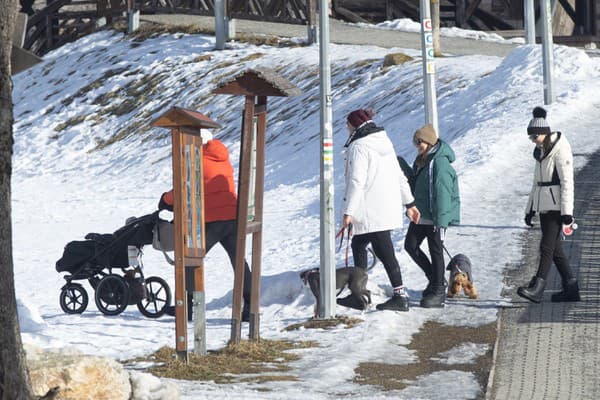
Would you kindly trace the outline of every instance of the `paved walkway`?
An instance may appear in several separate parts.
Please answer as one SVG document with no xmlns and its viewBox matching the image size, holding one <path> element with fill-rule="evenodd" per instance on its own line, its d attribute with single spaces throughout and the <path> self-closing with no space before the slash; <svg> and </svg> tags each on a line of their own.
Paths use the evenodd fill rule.
<svg viewBox="0 0 600 400">
<path fill-rule="evenodd" d="M 528 302 L 516 295 L 516 288 L 528 282 L 536 271 L 540 235 L 539 228 L 527 235 L 523 242 L 530 243 L 524 254 L 526 267 L 510 272 L 506 284 L 515 307 L 501 310 L 499 318 L 499 330 L 495 365 L 490 379 L 492 383 L 486 398 L 497 400 L 552 400 L 595 400 L 600 399 L 600 187 L 598 179 L 598 171 L 600 167 L 600 151 L 592 156 L 588 163 L 575 177 L 575 218 L 580 228 L 563 244 L 579 281 L 583 301 L 576 303 L 550 303 L 550 294 L 560 289 L 560 278 L 553 265 L 548 281 L 547 289 L 543 302 L 538 305 Z"/>
<path fill-rule="evenodd" d="M 394 47 L 420 49 L 420 34 L 393 30 L 372 28 L 350 24 L 330 18 L 330 41 L 339 44 L 372 45 L 388 48 Z M 490 55 L 504 57 L 517 45 L 505 43 L 441 36 L 441 43 L 442 53 L 450 55 Z M 303 25 L 294 25 L 248 20 L 235 20 L 235 31 L 241 33 L 253 33 L 285 37 L 307 37 L 307 27 Z M 159 15 L 141 15 L 140 22 L 151 22 L 175 25 L 196 25 L 203 29 L 214 30 L 214 17 L 174 14 L 161 14 Z"/>
</svg>

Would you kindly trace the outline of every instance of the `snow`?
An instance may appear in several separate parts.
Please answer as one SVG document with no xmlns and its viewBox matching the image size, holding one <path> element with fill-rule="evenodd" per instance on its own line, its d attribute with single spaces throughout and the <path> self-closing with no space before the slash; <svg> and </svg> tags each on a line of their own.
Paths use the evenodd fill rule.
<svg viewBox="0 0 600 400">
<path fill-rule="evenodd" d="M 440 358 L 432 358 L 444 364 L 463 364 L 474 363 L 476 358 L 484 355 L 489 350 L 489 346 L 486 344 L 482 344 L 467 342 L 440 354 Z"/>
<path fill-rule="evenodd" d="M 404 365 L 415 360 L 415 354 L 406 347 L 425 321 L 432 320 L 451 325 L 478 326 L 496 321 L 498 308 L 510 304 L 501 294 L 505 269 L 520 266 L 524 208 L 532 174 L 531 144 L 525 132 L 533 107 L 544 103 L 540 46 L 522 45 L 503 58 L 486 56 L 459 56 L 436 59 L 436 85 L 441 136 L 455 149 L 461 192 L 461 226 L 449 229 L 446 244 L 451 253 L 466 253 L 473 263 L 473 272 L 480 300 L 452 299 L 444 309 L 422 309 L 417 305 L 427 280 L 403 249 L 404 228 L 392 233 L 397 255 L 411 299 L 411 310 L 406 313 L 358 311 L 337 307 L 336 312 L 365 320 L 352 328 L 282 330 L 312 316 L 314 300 L 310 290 L 301 283 L 298 272 L 319 266 L 319 123 L 318 46 L 279 48 L 234 43 L 229 50 L 215 52 L 213 36 L 165 33 L 141 42 L 114 32 L 98 32 L 46 55 L 42 63 L 14 77 L 15 131 L 12 192 L 15 279 L 23 341 L 48 349 L 71 349 L 121 360 L 152 353 L 162 346 L 174 346 L 174 318 L 145 319 L 133 305 L 114 318 L 101 314 L 93 302 L 93 290 L 85 283 L 91 302 L 82 315 L 65 315 L 57 301 L 64 279 L 53 268 L 68 241 L 81 240 L 88 232 L 111 233 L 123 225 L 128 217 L 154 212 L 160 194 L 171 187 L 170 141 L 166 131 L 148 127 L 149 122 L 173 105 L 195 109 L 210 116 L 225 128 L 213 133 L 229 147 L 237 170 L 243 98 L 210 94 L 216 83 L 245 67 L 264 66 L 272 68 L 301 88 L 304 94 L 291 98 L 269 98 L 269 106 L 262 261 L 260 334 L 267 339 L 316 340 L 321 346 L 297 351 L 303 356 L 290 365 L 299 382 L 244 383 L 227 385 L 177 381 L 182 399 L 331 399 L 341 396 L 354 399 L 416 399 L 475 398 L 481 389 L 472 372 L 440 371 L 418 379 L 399 392 L 353 383 L 354 369 L 362 362 L 373 361 Z M 398 152 L 410 162 L 416 157 L 411 135 L 424 122 L 420 51 L 363 46 L 331 45 L 334 130 L 335 205 L 338 212 L 343 185 L 343 144 L 346 138 L 345 117 L 352 109 L 372 107 L 378 112 L 374 121 L 385 127 Z M 547 107 L 550 127 L 565 132 L 573 148 L 578 169 L 599 146 L 596 121 L 600 108 L 600 60 L 572 47 L 554 47 L 556 102 Z M 219 349 L 229 341 L 233 272 L 225 252 L 217 245 L 206 258 L 207 349 Z M 144 254 L 145 276 L 161 276 L 174 288 L 172 267 L 165 262 L 162 254 L 147 247 Z M 379 264 L 370 273 L 368 286 L 377 305 L 392 293 L 384 268 Z M 414 62 L 383 69 L 384 54 L 401 51 L 415 58 Z M 438 356 L 450 362 L 469 353 L 474 360 L 484 350 L 467 345 Z M 118 133 L 126 137 L 117 144 L 95 149 Z M 337 254 L 337 266 L 344 266 L 343 251 Z"/>
<path fill-rule="evenodd" d="M 496 33 L 464 29 L 456 27 L 440 27 L 440 35 L 444 37 L 451 37 L 472 39 L 492 42 L 524 44 L 525 40 L 521 37 L 517 37 L 506 39 Z M 355 23 L 354 25 L 380 29 L 395 30 L 406 32 L 421 33 L 421 23 L 408 18 L 395 19 L 397 20 L 385 21 L 377 24 Z"/>
</svg>

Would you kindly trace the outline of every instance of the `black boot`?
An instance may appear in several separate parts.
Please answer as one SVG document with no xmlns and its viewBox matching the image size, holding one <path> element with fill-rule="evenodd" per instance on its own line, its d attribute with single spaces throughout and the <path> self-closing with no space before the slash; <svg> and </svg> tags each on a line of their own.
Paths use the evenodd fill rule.
<svg viewBox="0 0 600 400">
<path fill-rule="evenodd" d="M 423 291 L 422 292 L 422 298 L 423 298 L 427 296 L 432 293 L 432 285 L 430 280 L 427 285 Z"/>
<path fill-rule="evenodd" d="M 337 304 L 342 306 L 351 308 L 359 310 L 364 310 L 366 305 L 355 296 L 351 294 L 347 296 L 342 298 L 338 298 L 336 301 Z"/>
<path fill-rule="evenodd" d="M 400 293 L 394 293 L 390 299 L 383 303 L 377 305 L 376 308 L 378 310 L 405 311 L 409 311 L 409 299 L 408 295 L 404 292 Z"/>
<path fill-rule="evenodd" d="M 164 310 L 165 311 L 165 315 L 171 316 L 175 316 L 175 306 L 166 306 Z"/>
<path fill-rule="evenodd" d="M 187 317 L 188 321 L 192 321 L 193 319 L 193 294 L 188 292 L 187 295 Z"/>
<path fill-rule="evenodd" d="M 542 299 L 546 283 L 544 279 L 538 277 L 534 277 L 530 283 L 528 287 L 519 287 L 517 291 L 518 295 L 535 303 L 539 303 Z"/>
<path fill-rule="evenodd" d="M 535 275 L 534 277 L 532 277 L 527 287 L 528 288 L 533 288 L 535 285 L 537 278 Z"/>
<path fill-rule="evenodd" d="M 441 286 L 432 286 L 429 292 L 423 295 L 422 300 L 421 298 L 420 306 L 424 308 L 439 308 L 444 307 L 446 295 L 445 290 L 445 286 Z"/>
<path fill-rule="evenodd" d="M 567 281 L 563 283 L 563 289 L 561 292 L 553 294 L 551 297 L 551 302 L 576 302 L 581 300 L 579 290 L 578 282 L 576 278 L 572 278 Z"/>
<path fill-rule="evenodd" d="M 244 302 L 244 305 L 242 310 L 242 314 L 241 319 L 242 317 L 242 322 L 249 322 L 250 320 L 250 305 L 249 300 L 248 302 Z"/>
</svg>

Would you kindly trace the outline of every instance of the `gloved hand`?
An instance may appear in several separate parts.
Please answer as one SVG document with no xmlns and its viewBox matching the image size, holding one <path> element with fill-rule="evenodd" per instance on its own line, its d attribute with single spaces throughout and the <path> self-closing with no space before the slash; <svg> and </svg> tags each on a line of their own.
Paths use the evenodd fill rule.
<svg viewBox="0 0 600 400">
<path fill-rule="evenodd" d="M 173 210 L 173 206 L 166 203 L 164 199 L 166 192 L 162 194 L 159 201 L 158 206 L 159 211 L 162 210 L 167 210 L 172 212 Z"/>
<path fill-rule="evenodd" d="M 533 227 L 534 225 L 532 221 L 533 216 L 535 215 L 535 211 L 530 211 L 530 212 L 526 214 L 524 220 L 526 225 L 530 227 Z"/>
<path fill-rule="evenodd" d="M 573 222 L 574 221 L 572 216 L 570 215 L 561 215 L 561 220 L 564 225 L 571 225 Z"/>
</svg>

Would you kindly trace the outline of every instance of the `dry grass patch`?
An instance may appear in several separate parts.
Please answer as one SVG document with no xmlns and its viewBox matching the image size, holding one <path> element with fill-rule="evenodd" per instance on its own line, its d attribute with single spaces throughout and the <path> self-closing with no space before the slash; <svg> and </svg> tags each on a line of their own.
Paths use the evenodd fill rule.
<svg viewBox="0 0 600 400">
<path fill-rule="evenodd" d="M 383 64 L 383 68 L 395 65 L 401 65 L 407 62 L 414 61 L 413 57 L 407 55 L 403 53 L 389 53 L 391 54 L 387 54 L 384 58 Z"/>
<path fill-rule="evenodd" d="M 419 362 L 403 365 L 397 365 L 373 362 L 361 363 L 356 370 L 355 383 L 379 386 L 385 390 L 403 390 L 418 378 L 439 371 L 461 371 L 472 372 L 476 377 L 482 389 L 479 398 L 484 398 L 492 362 L 492 356 L 493 348 L 496 337 L 496 324 L 492 323 L 484 326 L 474 327 L 449 326 L 432 321 L 428 321 L 423 326 L 421 330 L 415 335 L 407 348 L 415 351 Z M 439 362 L 437 358 L 441 354 L 466 342 L 488 345 L 488 351 L 482 356 L 477 358 L 474 363 L 466 364 L 444 364 Z"/>
<path fill-rule="evenodd" d="M 192 61 L 193 63 L 197 63 L 205 61 L 211 61 L 212 59 L 212 55 L 210 54 L 201 54 L 193 59 Z"/>
<path fill-rule="evenodd" d="M 297 330 L 302 328 L 307 329 L 331 329 L 336 327 L 341 324 L 345 325 L 345 328 L 351 328 L 357 324 L 363 322 L 362 319 L 345 316 L 336 316 L 335 318 L 329 319 L 320 319 L 312 318 L 306 321 L 301 323 L 293 324 L 283 329 L 284 331 L 288 331 Z"/>
<path fill-rule="evenodd" d="M 67 128 L 75 126 L 79 124 L 85 120 L 87 116 L 85 115 L 81 115 L 72 118 L 62 123 L 61 123 L 54 127 L 54 131 L 59 132 L 61 132 Z"/>
<path fill-rule="evenodd" d="M 197 25 L 169 25 L 161 24 L 145 23 L 140 25 L 139 29 L 130 35 L 134 40 L 131 47 L 136 47 L 140 45 L 138 43 L 150 38 L 154 38 L 164 34 L 175 34 L 179 33 L 188 34 L 214 34 L 214 29 L 203 28 Z M 116 30 L 123 31 L 118 27 L 112 26 Z M 127 26 L 125 26 L 124 32 L 127 32 Z"/>
<path fill-rule="evenodd" d="M 153 367 L 148 368 L 148 372 L 161 377 L 186 380 L 211 381 L 222 384 L 241 382 L 251 382 L 258 383 L 277 380 L 296 381 L 297 377 L 286 373 L 290 371 L 289 362 L 299 359 L 299 355 L 288 352 L 291 350 L 316 347 L 316 343 L 311 341 L 295 342 L 280 340 L 270 340 L 262 339 L 258 341 L 242 341 L 237 344 L 230 344 L 221 350 L 210 352 L 206 355 L 202 356 L 191 353 L 187 364 L 177 359 L 175 349 L 164 347 L 146 358 L 137 358 L 127 363 L 134 363 L 143 361 L 156 363 Z"/>
<path fill-rule="evenodd" d="M 276 47 L 300 47 L 305 45 L 300 42 L 276 36 L 265 35 L 261 35 L 245 33 L 240 33 L 238 32 L 233 39 L 234 41 L 242 43 L 250 44 L 258 46 L 262 45 L 266 45 Z"/>
</svg>

